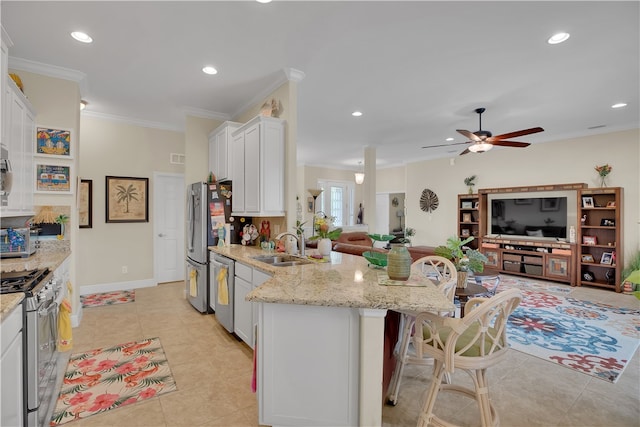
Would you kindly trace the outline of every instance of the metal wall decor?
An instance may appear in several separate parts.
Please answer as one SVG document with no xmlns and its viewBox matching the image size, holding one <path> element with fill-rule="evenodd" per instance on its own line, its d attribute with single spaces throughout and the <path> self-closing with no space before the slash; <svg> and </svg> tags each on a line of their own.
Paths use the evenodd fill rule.
<svg viewBox="0 0 640 427">
<path fill-rule="evenodd" d="M 439 205 L 439 201 L 437 196 L 432 190 L 428 189 L 423 189 L 420 200 L 420 207 L 423 211 L 427 212 L 431 212 L 436 210 Z"/>
</svg>

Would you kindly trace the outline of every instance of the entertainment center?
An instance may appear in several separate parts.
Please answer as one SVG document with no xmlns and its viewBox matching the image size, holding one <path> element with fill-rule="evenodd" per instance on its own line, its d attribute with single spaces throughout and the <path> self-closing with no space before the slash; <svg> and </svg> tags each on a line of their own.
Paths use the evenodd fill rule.
<svg viewBox="0 0 640 427">
<path fill-rule="evenodd" d="M 477 194 L 458 195 L 458 234 L 463 238 L 469 235 L 477 236 L 477 246 L 489 259 L 487 266 L 504 273 L 567 283 L 573 286 L 587 285 L 609 288 L 620 292 L 620 276 L 622 267 L 621 252 L 616 248 L 622 248 L 622 188 L 589 188 L 583 183 L 480 189 Z"/>
</svg>

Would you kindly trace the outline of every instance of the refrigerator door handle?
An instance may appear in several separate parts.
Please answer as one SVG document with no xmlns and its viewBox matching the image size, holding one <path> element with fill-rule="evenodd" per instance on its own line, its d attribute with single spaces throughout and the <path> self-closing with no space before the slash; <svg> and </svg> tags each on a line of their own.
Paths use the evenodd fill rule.
<svg viewBox="0 0 640 427">
<path fill-rule="evenodd" d="M 190 193 L 190 199 L 188 205 L 188 210 L 187 217 L 189 221 L 188 240 L 188 252 L 193 252 L 194 247 L 193 245 L 195 229 L 194 218 L 194 211 L 195 195 L 193 190 L 191 188 Z"/>
</svg>

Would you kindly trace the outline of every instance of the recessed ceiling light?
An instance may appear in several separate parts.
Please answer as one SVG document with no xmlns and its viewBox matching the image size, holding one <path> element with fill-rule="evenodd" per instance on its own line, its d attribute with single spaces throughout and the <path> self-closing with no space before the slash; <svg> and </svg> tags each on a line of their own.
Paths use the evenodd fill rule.
<svg viewBox="0 0 640 427">
<path fill-rule="evenodd" d="M 612 104 L 611 108 L 615 108 L 614 109 L 626 107 L 628 105 L 625 103 L 617 103 L 613 105 Z"/>
<path fill-rule="evenodd" d="M 269 3 L 273 0 L 256 0 L 257 2 L 265 4 L 268 3 Z"/>
<path fill-rule="evenodd" d="M 218 73 L 217 69 L 211 66 L 206 66 L 201 70 L 205 73 L 210 75 L 214 75 Z"/>
<path fill-rule="evenodd" d="M 71 33 L 71 36 L 76 40 L 85 43 L 91 43 L 93 40 L 89 35 L 83 32 L 75 31 Z"/>
<path fill-rule="evenodd" d="M 353 113 L 352 111 L 352 116 L 357 117 L 359 117 L 363 115 L 363 113 L 359 111 L 354 111 Z"/>
<path fill-rule="evenodd" d="M 448 137 L 450 138 L 446 138 L 446 141 L 452 141 L 455 139 L 452 137 Z"/>
<path fill-rule="evenodd" d="M 570 37 L 570 33 L 561 32 L 556 34 L 555 34 L 548 39 L 548 43 L 551 44 L 557 44 L 561 43 L 565 41 Z"/>
</svg>

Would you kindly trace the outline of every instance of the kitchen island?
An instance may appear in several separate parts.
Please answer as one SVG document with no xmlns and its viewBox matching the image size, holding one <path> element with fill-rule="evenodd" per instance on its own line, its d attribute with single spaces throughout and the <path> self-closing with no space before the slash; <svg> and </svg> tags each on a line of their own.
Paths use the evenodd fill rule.
<svg viewBox="0 0 640 427">
<path fill-rule="evenodd" d="M 259 423 L 269 425 L 381 425 L 383 397 L 382 382 L 384 319 L 388 310 L 435 311 L 454 310 L 453 304 L 445 298 L 429 280 L 419 275 L 412 276 L 405 286 L 386 286 L 378 283 L 387 276 L 384 270 L 371 268 L 363 257 L 332 252 L 329 262 L 312 261 L 308 264 L 288 267 L 276 267 L 253 259 L 265 253 L 257 248 L 232 245 L 228 247 L 210 247 L 212 251 L 269 273 L 274 277 L 247 294 L 247 300 L 259 303 L 257 327 L 257 388 L 259 404 Z"/>
</svg>

